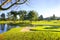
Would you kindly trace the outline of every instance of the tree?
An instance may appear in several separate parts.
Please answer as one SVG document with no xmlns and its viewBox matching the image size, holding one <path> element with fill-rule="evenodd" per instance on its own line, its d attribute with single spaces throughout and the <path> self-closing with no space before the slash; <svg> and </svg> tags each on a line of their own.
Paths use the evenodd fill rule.
<svg viewBox="0 0 60 40">
<path fill-rule="evenodd" d="M 7 14 L 8 20 L 12 20 L 12 16 L 10 12 L 8 13 Z"/>
<path fill-rule="evenodd" d="M 3 12 L 1 15 L 1 19 L 4 20 L 5 20 L 5 14 Z"/>
<path fill-rule="evenodd" d="M 18 13 L 18 14 L 20 18 L 20 20 L 24 20 L 24 18 L 27 13 L 28 12 L 24 10 L 20 10 Z"/>
<path fill-rule="evenodd" d="M 38 13 L 35 11 L 30 11 L 27 16 L 28 16 L 28 20 L 32 21 L 33 20 L 37 20 L 38 18 Z"/>
<path fill-rule="evenodd" d="M 11 0 L 0 0 L 0 5 L 1 3 L 0 8 L 0 10 L 7 10 L 13 6 L 16 5 L 20 5 L 25 3 L 29 0 L 15 0 L 15 2 Z M 4 6 L 6 5 L 9 7 L 5 8 L 2 6 Z M 6 3 L 12 3 L 10 4 L 12 5 L 8 6 L 9 4 Z"/>
<path fill-rule="evenodd" d="M 43 20 L 43 15 L 40 15 L 39 18 L 39 20 Z"/>
<path fill-rule="evenodd" d="M 55 20 L 56 17 L 54 13 L 53 16 L 52 15 L 51 20 Z"/>
<path fill-rule="evenodd" d="M 14 21 L 17 19 L 17 12 L 16 11 L 12 11 L 10 12 L 12 16 Z"/>
</svg>

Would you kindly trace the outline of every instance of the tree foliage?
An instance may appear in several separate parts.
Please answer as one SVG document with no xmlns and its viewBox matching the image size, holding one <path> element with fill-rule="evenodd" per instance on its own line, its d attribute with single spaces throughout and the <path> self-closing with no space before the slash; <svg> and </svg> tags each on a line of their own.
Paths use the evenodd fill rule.
<svg viewBox="0 0 60 40">
<path fill-rule="evenodd" d="M 13 18 L 13 20 L 16 20 L 17 18 L 17 12 L 16 11 L 12 11 L 10 12 Z"/>
<path fill-rule="evenodd" d="M 5 20 L 5 14 L 3 12 L 1 15 L 1 19 L 4 20 Z"/>
<path fill-rule="evenodd" d="M 18 14 L 20 18 L 20 20 L 24 20 L 24 18 L 27 13 L 28 12 L 24 10 L 20 10 L 18 13 Z"/>
<path fill-rule="evenodd" d="M 15 5 L 19 5 L 23 4 L 27 2 L 27 0 L 0 0 L 0 10 L 7 10 L 13 6 Z M 9 7 L 5 8 L 2 6 L 4 6 L 6 5 Z M 8 6 L 9 4 L 8 3 L 12 4 L 9 6 Z"/>
<path fill-rule="evenodd" d="M 51 20 L 55 20 L 55 16 L 56 17 L 54 13 L 53 16 L 52 15 Z"/>
<path fill-rule="evenodd" d="M 35 11 L 30 11 L 28 14 L 28 19 L 31 20 L 37 20 L 38 18 L 38 13 Z"/>
<path fill-rule="evenodd" d="M 39 18 L 39 20 L 43 20 L 43 15 L 40 15 Z"/>
</svg>

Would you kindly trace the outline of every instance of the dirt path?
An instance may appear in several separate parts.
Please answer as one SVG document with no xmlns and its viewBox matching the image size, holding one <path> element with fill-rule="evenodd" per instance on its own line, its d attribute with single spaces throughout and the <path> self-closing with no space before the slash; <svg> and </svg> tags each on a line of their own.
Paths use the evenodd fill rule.
<svg viewBox="0 0 60 40">
<path fill-rule="evenodd" d="M 20 31 L 22 32 L 26 32 L 31 31 L 29 30 L 33 27 L 25 27 Z"/>
</svg>

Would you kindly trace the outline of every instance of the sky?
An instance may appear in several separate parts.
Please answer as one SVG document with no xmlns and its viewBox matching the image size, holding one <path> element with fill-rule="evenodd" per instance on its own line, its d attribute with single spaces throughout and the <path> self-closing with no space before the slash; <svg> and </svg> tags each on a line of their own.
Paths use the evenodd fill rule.
<svg viewBox="0 0 60 40">
<path fill-rule="evenodd" d="M 56 16 L 60 17 L 60 0 L 30 0 L 29 2 L 27 2 L 27 4 L 19 5 L 15 8 L 13 7 L 10 10 L 7 10 L 7 11 L 0 11 L 0 13 L 4 13 L 7 14 L 7 12 L 11 11 L 11 10 L 16 10 L 19 11 L 19 10 L 26 10 L 26 11 L 34 10 L 38 12 L 38 15 L 43 15 L 44 17 L 49 17 L 49 16 L 52 16 L 54 13 Z M 28 5 L 27 5 L 28 4 Z"/>
</svg>

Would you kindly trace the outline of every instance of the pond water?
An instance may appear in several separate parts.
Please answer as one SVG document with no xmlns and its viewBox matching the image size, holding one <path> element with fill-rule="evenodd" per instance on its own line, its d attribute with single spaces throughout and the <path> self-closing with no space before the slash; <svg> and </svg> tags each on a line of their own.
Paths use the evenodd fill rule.
<svg viewBox="0 0 60 40">
<path fill-rule="evenodd" d="M 5 32 L 11 29 L 11 28 L 16 28 L 22 26 L 20 24 L 0 24 L 0 35 L 1 33 Z M 35 27 L 35 26 L 44 26 L 45 27 L 44 29 L 57 29 L 57 28 L 60 28 L 60 26 L 54 26 L 54 25 L 36 25 L 34 26 Z M 33 26 L 33 25 L 28 24 L 24 26 Z M 46 26 L 46 27 L 45 26 Z"/>
<path fill-rule="evenodd" d="M 9 29 L 16 27 L 20 27 L 18 26 L 14 25 L 16 26 L 12 25 L 4 24 L 0 24 L 0 33 L 7 32 L 5 31 L 11 30 Z"/>
</svg>

